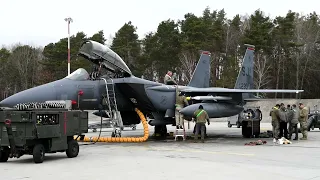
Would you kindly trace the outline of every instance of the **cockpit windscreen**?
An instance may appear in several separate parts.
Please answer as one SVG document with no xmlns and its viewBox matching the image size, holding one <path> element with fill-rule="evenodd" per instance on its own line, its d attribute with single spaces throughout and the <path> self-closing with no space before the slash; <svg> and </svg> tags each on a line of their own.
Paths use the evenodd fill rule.
<svg viewBox="0 0 320 180">
<path fill-rule="evenodd" d="M 78 69 L 69 75 L 64 78 L 74 80 L 81 81 L 88 80 L 89 78 L 89 74 L 85 69 L 81 68 Z"/>
</svg>

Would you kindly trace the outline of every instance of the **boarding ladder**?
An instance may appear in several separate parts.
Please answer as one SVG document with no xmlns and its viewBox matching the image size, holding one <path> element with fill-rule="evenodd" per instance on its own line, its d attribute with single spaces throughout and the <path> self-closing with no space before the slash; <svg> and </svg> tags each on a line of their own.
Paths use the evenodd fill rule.
<svg viewBox="0 0 320 180">
<path fill-rule="evenodd" d="M 184 119 L 183 122 L 182 129 L 179 128 L 178 129 L 176 125 L 175 136 L 175 141 L 177 141 L 178 137 L 182 137 L 184 142 L 186 139 L 185 126 Z M 180 119 L 181 114 L 179 113 L 178 117 L 179 116 Z"/>
<path fill-rule="evenodd" d="M 108 107 L 107 113 L 111 119 L 112 124 L 113 126 L 113 130 L 112 137 L 121 137 L 121 129 L 123 129 L 123 123 L 121 115 L 117 108 L 117 104 L 115 92 L 114 87 L 113 79 L 110 78 L 106 80 L 105 78 L 101 78 L 105 81 L 106 91 L 106 96 L 105 100 L 107 104 L 107 109 Z M 117 127 L 120 127 L 118 130 Z"/>
</svg>

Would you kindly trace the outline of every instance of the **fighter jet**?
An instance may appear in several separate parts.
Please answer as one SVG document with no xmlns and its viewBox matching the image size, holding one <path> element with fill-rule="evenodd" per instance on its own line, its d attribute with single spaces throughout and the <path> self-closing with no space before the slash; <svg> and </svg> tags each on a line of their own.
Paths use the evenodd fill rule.
<svg viewBox="0 0 320 180">
<path fill-rule="evenodd" d="M 252 95 L 257 92 L 264 93 L 299 93 L 304 91 L 302 90 L 252 89 L 253 85 L 253 72 L 254 46 L 247 46 L 241 69 L 238 76 L 234 89 L 213 87 L 209 87 L 210 75 L 210 52 L 203 51 L 190 82 L 187 86 L 182 86 L 168 85 L 139 78 L 134 76 L 131 71 L 119 55 L 104 45 L 94 41 L 88 40 L 81 45 L 78 55 L 83 57 L 96 65 L 95 71 L 89 74 L 85 69 L 80 68 L 64 78 L 53 82 L 36 87 L 20 92 L 9 97 L 0 102 L 0 106 L 12 107 L 19 103 L 34 102 L 43 102 L 51 100 L 72 100 L 73 105 L 79 109 L 88 110 L 99 110 L 103 116 L 103 109 L 110 117 L 115 112 L 121 118 L 123 125 L 140 124 L 140 118 L 133 109 L 137 107 L 147 116 L 152 117 L 148 124 L 155 126 L 155 132 L 160 134 L 165 137 L 167 133 L 166 125 L 175 124 L 175 106 L 176 88 L 183 94 L 196 103 L 183 108 L 180 112 L 184 115 L 186 120 L 191 120 L 194 111 L 202 104 L 210 118 L 228 117 L 238 114 L 243 110 L 243 106 L 247 101 L 257 99 Z"/>
</svg>

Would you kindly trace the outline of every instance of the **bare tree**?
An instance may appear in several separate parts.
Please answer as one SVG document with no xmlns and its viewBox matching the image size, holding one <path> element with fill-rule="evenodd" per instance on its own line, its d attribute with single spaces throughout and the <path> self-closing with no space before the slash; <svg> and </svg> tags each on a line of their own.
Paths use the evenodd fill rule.
<svg viewBox="0 0 320 180">
<path fill-rule="evenodd" d="M 271 77 L 269 73 L 270 73 L 271 64 L 269 62 L 268 64 L 268 59 L 266 55 L 263 54 L 263 52 L 260 52 L 256 53 L 256 60 L 254 64 L 254 69 L 256 76 L 257 77 L 254 80 L 255 86 L 257 89 L 261 89 L 260 88 L 268 85 L 271 81 Z"/>
<path fill-rule="evenodd" d="M 303 87 L 307 69 L 310 69 L 310 61 L 315 60 L 316 60 L 319 58 L 314 56 L 315 53 L 314 52 L 316 49 L 317 43 L 319 40 L 320 30 L 318 24 L 317 24 L 309 19 L 299 23 L 303 25 L 302 26 L 301 28 L 303 33 L 301 34 L 302 38 L 301 39 L 303 42 L 304 46 L 302 47 L 301 48 L 303 52 L 303 56 L 305 60 L 304 63 L 304 67 L 299 71 L 303 74 L 301 74 L 301 79 L 300 88 L 302 89 Z"/>
<path fill-rule="evenodd" d="M 299 17 L 299 15 L 297 15 L 295 21 L 295 40 L 297 45 L 304 43 L 302 42 L 302 38 L 301 36 L 303 32 L 303 17 Z M 296 66 L 296 84 L 295 88 L 298 89 L 299 89 L 300 70 L 301 53 L 301 49 L 303 52 L 303 48 L 299 47 L 301 48 L 298 48 L 298 52 L 297 50 L 295 54 Z M 296 98 L 298 98 L 298 94 L 297 93 Z"/>
<path fill-rule="evenodd" d="M 40 48 L 36 48 L 26 45 L 17 44 L 13 46 L 11 55 L 9 58 L 9 63 L 13 64 L 12 68 L 16 70 L 16 75 L 20 80 L 21 84 L 20 85 L 21 89 L 24 90 L 34 86 L 35 80 L 35 79 L 39 77 L 38 73 L 39 71 L 39 65 L 38 61 L 41 60 L 41 50 Z"/>
<path fill-rule="evenodd" d="M 197 61 L 195 53 L 193 53 L 188 51 L 184 51 L 179 55 L 179 59 L 182 65 L 181 69 L 180 67 L 182 73 L 184 74 L 185 82 L 189 82 L 190 81 L 194 71 L 196 67 Z"/>
</svg>

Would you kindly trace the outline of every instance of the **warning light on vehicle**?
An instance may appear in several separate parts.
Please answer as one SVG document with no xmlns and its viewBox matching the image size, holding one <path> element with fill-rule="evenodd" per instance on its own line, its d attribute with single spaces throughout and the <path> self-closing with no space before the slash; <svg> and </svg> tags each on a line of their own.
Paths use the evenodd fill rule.
<svg viewBox="0 0 320 180">
<path fill-rule="evenodd" d="M 78 92 L 78 95 L 82 96 L 84 92 L 81 90 Z"/>
<path fill-rule="evenodd" d="M 11 120 L 7 119 L 6 118 L 5 123 L 6 125 L 10 125 L 11 124 Z"/>
</svg>

